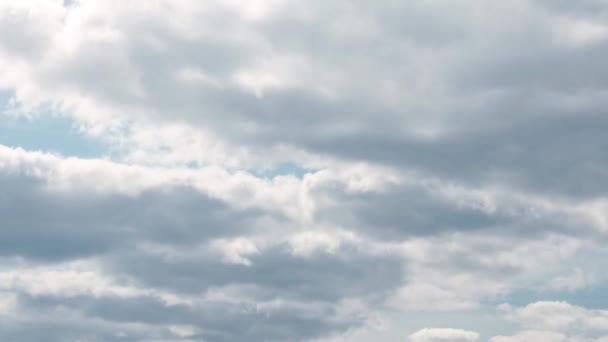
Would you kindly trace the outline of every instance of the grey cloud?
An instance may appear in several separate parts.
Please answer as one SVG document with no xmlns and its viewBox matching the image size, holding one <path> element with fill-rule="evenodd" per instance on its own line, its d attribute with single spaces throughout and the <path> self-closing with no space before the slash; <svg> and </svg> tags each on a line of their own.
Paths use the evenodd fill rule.
<svg viewBox="0 0 608 342">
<path fill-rule="evenodd" d="M 373 295 L 372 297 L 381 298 L 404 281 L 403 263 L 396 257 L 371 256 L 352 248 L 341 249 L 335 253 L 319 253 L 304 257 L 292 255 L 287 245 L 269 249 L 248 257 L 252 265 L 226 264 L 212 255 L 173 260 L 159 256 L 142 253 L 124 253 L 114 258 L 107 265 L 113 272 L 133 277 L 146 286 L 194 294 L 203 292 L 211 287 L 226 286 L 234 283 L 257 287 L 257 294 L 263 297 L 272 296 L 295 298 L 301 300 L 313 298 L 317 300 L 333 302 L 345 298 Z"/>
<path fill-rule="evenodd" d="M 172 325 L 193 326 L 197 331 L 189 340 L 238 341 L 242 340 L 299 341 L 331 335 L 362 324 L 371 310 L 382 305 L 391 291 L 402 282 L 401 266 L 397 259 L 363 256 L 351 251 L 341 251 L 331 255 L 321 254 L 305 257 L 293 257 L 285 251 L 272 250 L 252 259 L 252 266 L 227 265 L 216 259 L 171 262 L 115 250 L 111 260 L 101 259 L 107 273 L 117 279 L 128 277 L 144 289 L 167 288 L 177 295 L 185 293 L 200 299 L 206 290 L 216 289 L 221 292 L 222 286 L 243 286 L 238 292 L 226 293 L 231 300 L 207 300 L 193 306 L 182 304 L 168 304 L 153 296 L 118 297 L 110 295 L 99 296 L 60 294 L 31 294 L 19 291 L 19 312 L 28 312 L 29 321 L 6 319 L 4 333 L 7 338 L 31 336 L 23 330 L 28 323 L 54 330 L 48 337 L 51 342 L 74 338 L 89 338 L 93 340 L 122 341 L 137 341 L 172 336 L 165 327 Z M 345 317 L 340 312 L 340 304 L 351 299 L 360 300 L 366 305 L 364 310 Z M 129 330 L 120 326 L 129 324 L 141 324 L 155 328 L 148 331 Z M 52 314 L 58 310 L 68 311 L 71 323 Z M 76 321 L 81 328 L 69 329 Z M 119 331 L 125 332 L 118 336 Z"/>
<path fill-rule="evenodd" d="M 180 340 L 165 328 L 172 324 L 193 326 L 200 332 L 189 338 L 196 340 L 230 341 L 247 340 L 296 341 L 332 335 L 361 324 L 370 312 L 383 306 L 383 302 L 405 279 L 405 264 L 398 256 L 368 254 L 355 245 L 347 244 L 331 252 L 316 252 L 306 256 L 295 256 L 288 243 L 275 242 L 246 257 L 252 262 L 249 266 L 229 263 L 211 250 L 199 247 L 219 238 L 228 239 L 241 236 L 255 237 L 269 229 L 262 224 L 269 215 L 260 211 L 237 209 L 188 187 L 154 187 L 135 195 L 125 195 L 74 190 L 53 190 L 44 180 L 17 172 L 11 175 L 3 174 L 0 179 L 3 191 L 0 197 L 2 239 L 0 254 L 22 258 L 24 263 L 59 265 L 67 260 L 93 259 L 108 278 L 119 284 L 133 286 L 141 291 L 164 290 L 178 298 L 201 297 L 208 291 L 226 291 L 237 302 L 207 301 L 199 306 L 169 305 L 155 296 L 139 295 L 126 297 L 109 294 L 97 295 L 65 292 L 34 293 L 11 282 L 3 283 L 6 291 L 18 294 L 18 311 L 8 315 L 0 336 L 32 342 L 40 337 L 33 332 L 26 332 L 26 327 L 31 325 L 54 330 L 45 337 L 49 342 L 84 338 L 96 341 L 139 341 L 155 338 Z M 351 300 L 360 301 L 366 310 L 342 317 L 340 306 Z M 173 257 L 142 249 L 146 243 L 159 245 L 174 252 Z M 287 229 L 293 223 L 279 216 L 275 218 L 279 229 Z M 156 328 L 144 332 L 129 326 L 132 322 Z M 68 309 L 65 320 L 52 313 Z M 255 309 L 256 305 L 278 302 L 266 309 Z M 24 313 L 25 320 L 14 319 Z M 80 328 L 70 329 L 76 323 Z"/>
<path fill-rule="evenodd" d="M 44 181 L 35 178 L 15 175 L 0 177 L 0 186 L 3 190 L 0 196 L 0 213 L 3 217 L 0 227 L 4 233 L 0 246 L 0 253 L 6 256 L 21 256 L 52 260 L 102 254 L 121 248 L 132 248 L 135 241 L 164 241 L 188 246 L 219 236 L 227 237 L 254 231 L 256 227 L 255 220 L 263 214 L 252 210 L 238 210 L 193 189 L 174 187 L 151 189 L 133 197 L 128 195 L 112 194 L 77 193 L 67 194 L 47 190 Z"/>
<path fill-rule="evenodd" d="M 266 312 L 259 311 L 246 305 L 208 302 L 199 307 L 189 307 L 182 305 L 168 306 L 158 300 L 142 297 L 128 299 L 107 297 L 103 298 L 81 297 L 64 298 L 58 297 L 39 296 L 35 297 L 22 297 L 22 304 L 29 309 L 41 312 L 51 312 L 60 306 L 82 314 L 80 320 L 85 323 L 94 319 L 103 319 L 109 327 L 115 330 L 114 336 L 109 336 L 109 332 L 82 331 L 77 334 L 71 332 L 69 326 L 61 327 L 57 342 L 68 336 L 83 337 L 85 336 L 107 341 L 138 341 L 158 337 L 174 340 L 217 341 L 262 340 L 271 341 L 295 341 L 317 337 L 343 330 L 358 322 L 332 322 L 322 315 L 331 316 L 335 314 L 330 306 L 323 306 L 312 312 L 301 311 L 287 306 Z M 158 327 L 147 332 L 139 331 L 126 332 L 121 336 L 115 336 L 122 323 L 137 323 L 149 327 Z M 192 336 L 182 337 L 176 336 L 167 327 L 173 325 L 195 327 Z"/>
<path fill-rule="evenodd" d="M 47 20 L 39 18 L 44 11 L 50 11 L 46 13 L 52 15 L 57 13 L 54 7 L 47 4 L 41 4 L 40 8 L 36 11 L 29 10 L 25 7 L 15 9 L 8 6 L 3 6 L 0 10 L 0 33 L 3 38 L 0 47 L 3 51 L 9 53 L 13 58 L 18 59 L 39 58 L 48 47 L 52 46 L 52 37 L 51 33 L 53 28 L 46 25 L 53 24 L 52 20 Z"/>
<path fill-rule="evenodd" d="M 429 237 L 454 233 L 485 234 L 503 236 L 507 238 L 516 237 L 536 238 L 552 233 L 559 233 L 578 237 L 583 236 L 601 239 L 602 234 L 595 231 L 596 226 L 583 215 L 575 215 L 570 211 L 563 209 L 547 211 L 532 202 L 497 197 L 491 201 L 489 207 L 482 205 L 481 198 L 450 197 L 444 191 L 450 184 L 419 185 L 411 184 L 396 185 L 380 191 L 353 193 L 342 184 L 327 184 L 313 192 L 315 197 L 331 199 L 323 204 L 318 204 L 315 213 L 315 220 L 353 230 L 367 237 L 384 241 L 400 241 L 420 237 Z"/>
<path fill-rule="evenodd" d="M 528 2 L 524 12 L 508 5 L 494 9 L 462 1 L 454 11 L 442 5 L 398 4 L 371 6 L 356 2 L 348 5 L 337 2 L 305 5 L 316 17 L 283 12 L 258 23 L 237 23 L 220 39 L 212 39 L 204 29 L 214 30 L 214 20 L 199 27 L 199 37 L 186 39 L 165 21 L 142 18 L 117 21 L 114 27 L 125 35 L 126 41 L 114 42 L 102 49 L 84 49 L 45 78 L 50 83 L 66 84 L 85 91 L 99 101 L 135 114 L 136 118 L 148 114 L 163 123 L 184 120 L 214 132 L 231 143 L 263 149 L 280 144 L 289 144 L 316 153 L 361 161 L 373 161 L 399 167 L 406 166 L 468 183 L 501 184 L 561 195 L 601 196 L 606 190 L 591 180 L 601 176 L 604 163 L 601 151 L 604 100 L 601 94 L 607 79 L 602 66 L 606 40 L 579 46 L 568 46 L 555 40 L 552 26 L 559 17 L 543 11 L 544 3 Z M 235 85 L 232 78 L 235 72 L 258 65 L 267 59 L 271 71 L 275 57 L 298 57 L 310 70 L 306 84 L 266 90 L 261 98 Z M 209 84 L 185 85 L 173 77 L 180 67 L 196 67 L 220 83 L 220 87 Z M 328 16 L 369 23 L 375 29 L 353 27 L 350 35 L 337 33 Z M 404 132 L 418 125 L 437 125 L 442 134 L 435 140 L 428 141 Z M 377 88 L 388 82 L 393 84 L 397 104 L 388 104 L 377 96 Z M 323 98 L 314 88 L 338 87 L 338 98 Z M 134 94 L 117 87 L 116 78 L 124 79 L 121 85 L 133 84 Z M 228 21 L 234 13 L 216 9 L 216 15 Z M 475 11 L 497 19 L 492 21 L 473 16 Z M 240 32 L 247 35 L 246 43 L 236 38 Z M 437 40 L 431 51 L 423 43 Z M 337 80 L 335 85 L 325 84 L 325 77 Z M 584 100 L 568 102 L 569 96 L 579 96 Z M 420 23 L 420 13 L 432 20 Z M 595 100 L 584 101 L 585 96 L 600 96 Z M 151 36 L 161 47 L 149 43 Z"/>
<path fill-rule="evenodd" d="M 400 241 L 408 237 L 429 236 L 452 231 L 466 231 L 489 230 L 512 223 L 514 219 L 503 213 L 487 213 L 480 209 L 460 206 L 452 200 L 448 200 L 429 189 L 413 186 L 394 187 L 386 192 L 375 193 L 349 194 L 340 190 L 330 192 L 336 204 L 322 207 L 317 211 L 317 219 L 321 221 L 328 221 L 357 230 L 365 234 L 376 238 Z"/>
<path fill-rule="evenodd" d="M 605 17 L 607 13 L 605 5 L 607 4 L 600 0 L 585 0 L 573 2 L 565 0 L 536 0 L 534 3 L 557 13 L 567 16 L 571 16 L 584 18 L 593 17 Z"/>
<path fill-rule="evenodd" d="M 352 137 L 315 142 L 319 150 L 331 150 L 354 159 L 364 158 L 386 164 L 422 170 L 448 179 L 452 179 L 476 186 L 506 184 L 520 189 L 562 196 L 585 197 L 602 197 L 606 192 L 606 186 L 599 180 L 603 178 L 606 161 L 603 152 L 605 143 L 603 136 L 604 128 L 608 123 L 600 112 L 586 114 L 530 119 L 512 123 L 507 126 L 495 127 L 491 124 L 482 132 L 465 132 L 465 137 L 457 135 L 431 142 L 405 138 Z"/>
</svg>

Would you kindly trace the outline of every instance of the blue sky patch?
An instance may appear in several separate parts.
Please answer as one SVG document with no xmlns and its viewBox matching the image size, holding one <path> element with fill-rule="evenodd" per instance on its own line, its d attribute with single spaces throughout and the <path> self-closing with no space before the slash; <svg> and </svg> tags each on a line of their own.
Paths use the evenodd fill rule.
<svg viewBox="0 0 608 342">
<path fill-rule="evenodd" d="M 44 115 L 39 117 L 31 118 L 7 115 L 4 112 L 0 117 L 0 144 L 12 147 L 20 147 L 27 150 L 33 150 L 46 152 L 50 152 L 66 156 L 70 156 L 86 158 L 101 157 L 107 152 L 107 147 L 103 144 L 87 136 L 80 132 L 74 122 L 68 118 L 64 117 Z M 7 92 L 0 92 L 0 101 L 2 108 L 6 108 L 11 94 Z"/>
</svg>

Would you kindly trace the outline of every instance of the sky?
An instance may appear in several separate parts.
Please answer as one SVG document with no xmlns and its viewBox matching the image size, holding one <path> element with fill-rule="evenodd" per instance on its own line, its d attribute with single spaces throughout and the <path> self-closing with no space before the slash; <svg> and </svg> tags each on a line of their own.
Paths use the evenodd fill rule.
<svg viewBox="0 0 608 342">
<path fill-rule="evenodd" d="M 0 341 L 100 341 L 463 342 L 608 342 L 608 115 L 608 3 L 604 0 L 514 0 L 510 1 L 218 0 L 0 0 Z"/>
</svg>

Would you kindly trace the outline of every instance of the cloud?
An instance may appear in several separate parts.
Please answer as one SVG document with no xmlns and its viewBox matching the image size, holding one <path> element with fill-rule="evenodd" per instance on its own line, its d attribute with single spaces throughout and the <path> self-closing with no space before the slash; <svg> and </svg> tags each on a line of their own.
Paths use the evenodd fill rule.
<svg viewBox="0 0 608 342">
<path fill-rule="evenodd" d="M 598 0 L 570 1 L 520 0 L 491 4 L 476 0 L 404 2 L 257 0 L 245 3 L 233 1 L 192 1 L 38 0 L 0 3 L 0 88 L 13 96 L 0 114 L 35 119 L 60 118 L 108 150 L 90 159 L 5 147 L 0 136 L 0 302 L 0 340 L 77 340 L 308 341 L 347 337 L 380 315 L 400 317 L 425 313 L 429 322 L 410 321 L 411 341 L 478 340 L 481 333 L 494 341 L 599 339 L 604 333 L 604 309 L 581 307 L 579 293 L 592 288 L 605 293 L 604 246 L 608 229 L 605 141 L 608 76 L 604 59 L 608 48 L 607 4 Z M 425 326 L 447 326 L 443 315 L 479 314 L 521 293 L 531 293 L 527 306 L 504 305 L 492 326 L 475 328 L 477 332 L 452 329 L 421 329 Z M 281 172 L 281 165 L 292 165 L 298 172 Z M 564 301 L 540 301 L 549 294 Z M 403 329 L 393 328 L 403 340 Z"/>
<path fill-rule="evenodd" d="M 4 41 L 4 87 L 15 89 L 17 103 L 27 109 L 45 103 L 73 117 L 92 133 L 123 132 L 115 136 L 133 159 L 159 161 L 157 152 L 175 161 L 222 162 L 234 165 L 255 164 L 259 155 L 280 159 L 289 154 L 276 151 L 277 146 L 328 158 L 371 161 L 399 168 L 410 168 L 471 184 L 498 184 L 565 196 L 599 196 L 605 189 L 594 181 L 605 167 L 601 145 L 604 120 L 601 113 L 606 78 L 601 68 L 606 39 L 601 34 L 601 22 L 589 17 L 564 25 L 565 14 L 587 7 L 596 8 L 602 5 L 550 5 L 542 1 L 526 1 L 489 7 L 474 1 L 459 1 L 449 10 L 439 2 L 369 6 L 359 2 L 348 5 L 338 1 L 319 3 L 263 2 L 251 8 L 216 2 L 200 3 L 183 1 L 145 6 L 112 2 L 82 1 L 66 8 L 58 1 L 46 1 L 45 19 L 38 21 L 41 11 L 29 11 L 27 5 L 5 5 L 4 15 L 31 29 L 45 25 L 22 40 L 23 48 Z M 189 135 L 156 143 L 143 136 L 182 124 Z M 18 65 L 9 61 L 16 52 L 24 55 Z M 588 42 L 572 47 L 568 37 Z M 229 30 L 218 23 L 232 21 Z M 530 40 L 535 42 L 535 49 L 528 49 Z M 239 153 L 238 159 L 224 156 Z M 117 125 L 125 130 L 112 130 Z"/>
<path fill-rule="evenodd" d="M 525 341 L 533 340 L 544 341 L 602 341 L 606 339 L 605 335 L 608 330 L 608 313 L 604 310 L 590 309 L 565 302 L 554 302 L 545 301 L 531 303 L 524 307 L 519 308 L 504 304 L 500 308 L 508 319 L 519 322 L 525 329 L 511 336 L 496 336 L 491 338 L 490 342 Z"/>
<path fill-rule="evenodd" d="M 566 331 L 574 330 L 583 331 L 593 330 L 602 331 L 608 330 L 608 312 L 604 310 L 597 310 L 589 309 L 564 302 L 534 302 L 522 308 L 514 308 L 508 305 L 500 307 L 510 319 L 516 320 L 529 327 L 538 328 L 544 328 L 549 330 Z"/>
<path fill-rule="evenodd" d="M 460 310 L 477 308 L 484 298 L 494 298 L 515 289 L 523 279 L 540 281 L 548 275 L 562 274 L 562 267 L 546 267 L 575 256 L 583 242 L 573 236 L 544 232 L 537 237 L 504 231 L 497 236 L 492 225 L 455 233 L 455 229 L 419 230 L 420 220 L 409 223 L 415 229 L 398 233 L 393 241 L 371 230 L 383 228 L 381 223 L 368 224 L 363 217 L 345 224 L 335 203 L 356 208 L 349 200 L 384 209 L 387 215 L 399 215 L 400 207 L 391 208 L 381 196 L 408 195 L 413 190 L 415 197 L 429 196 L 424 212 L 472 210 L 492 218 L 499 215 L 498 227 L 511 222 L 502 218 L 516 202 L 464 188 L 435 187 L 416 178 L 408 179 L 374 172 L 374 168 L 322 170 L 299 178 L 291 177 L 262 180 L 243 173 L 229 173 L 213 167 L 196 169 L 132 166 L 106 160 L 78 159 L 2 147 L 0 157 L 4 239 L 0 251 L 10 268 L 0 273 L 0 288 L 11 296 L 11 318 L 21 315 L 54 329 L 58 340 L 79 336 L 121 340 L 110 332 L 123 329 L 125 338 L 138 339 L 176 335 L 171 326 L 188 325 L 201 338 L 225 340 L 271 338 L 289 340 L 321 338 L 343 332 L 366 323 L 375 312 L 387 307 L 405 311 Z M 52 312 L 64 309 L 85 327 L 81 332 L 71 330 L 59 316 L 49 319 L 32 316 L 32 312 Z M 22 336 L 24 323 L 14 318 L 6 323 L 7 338 Z M 246 328 L 237 333 L 228 328 L 232 323 Z M 266 317 L 269 326 L 259 326 L 259 318 Z M 130 311 L 133 321 L 122 315 Z M 158 327 L 147 332 L 150 324 Z"/>
<path fill-rule="evenodd" d="M 425 328 L 414 333 L 409 336 L 409 341 L 416 342 L 436 342 L 443 341 L 474 342 L 479 340 L 479 334 L 476 332 L 459 329 L 439 328 Z"/>
<path fill-rule="evenodd" d="M 528 341 L 535 340 L 533 341 L 546 342 L 573 341 L 565 335 L 560 333 L 548 331 L 538 331 L 532 330 L 530 331 L 525 331 L 513 336 L 496 336 L 491 338 L 489 342 L 509 342 Z"/>
<path fill-rule="evenodd" d="M 3 338 L 38 338 L 23 330 L 29 323 L 55 330 L 50 338 L 61 340 L 88 336 L 95 339 L 113 340 L 161 338 L 167 339 L 185 333 L 173 326 L 187 325 L 195 338 L 232 341 L 246 339 L 296 340 L 323 336 L 362 324 L 405 278 L 403 261 L 398 255 L 365 250 L 357 239 L 337 236 L 337 242 L 331 249 L 317 248 L 317 240 L 307 241 L 300 238 L 315 235 L 306 227 L 298 228 L 298 216 L 293 217 L 279 208 L 272 210 L 268 203 L 247 205 L 242 200 L 262 193 L 288 190 L 293 184 L 257 180 L 252 176 L 215 174 L 227 180 L 244 177 L 245 184 L 236 185 L 240 202 L 227 198 L 225 188 L 218 197 L 211 188 L 197 187 L 198 177 L 212 176 L 192 170 L 132 167 L 101 160 L 67 159 L 52 155 L 2 147 L 0 151 L 0 181 L 3 191 L 0 202 L 3 219 L 3 241 L 0 245 L 0 253 L 7 268 L 0 271 L 0 286 L 10 319 L 4 321 Z M 55 313 L 58 309 L 83 329 L 70 329 L 68 323 Z M 228 328 L 235 324 L 241 327 L 238 331 Z M 94 179 L 104 180 L 105 185 L 94 183 Z M 325 238 L 334 239 L 328 230 Z"/>
<path fill-rule="evenodd" d="M 575 291 L 578 289 L 584 288 L 594 284 L 595 280 L 595 276 L 592 274 L 587 274 L 583 272 L 580 268 L 576 268 L 571 274 L 555 277 L 549 286 L 549 288 L 556 290 L 561 290 L 563 289 L 571 291 Z"/>
</svg>

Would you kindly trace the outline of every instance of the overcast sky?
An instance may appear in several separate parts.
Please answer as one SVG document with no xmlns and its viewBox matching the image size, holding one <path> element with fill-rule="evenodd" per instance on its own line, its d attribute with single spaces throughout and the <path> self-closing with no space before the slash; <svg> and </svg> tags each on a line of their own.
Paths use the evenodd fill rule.
<svg viewBox="0 0 608 342">
<path fill-rule="evenodd" d="M 604 0 L 412 0 L 241 0 L 0 0 L 0 340 L 25 342 L 104 341 L 459 342 L 608 342 L 608 1 Z"/>
</svg>

